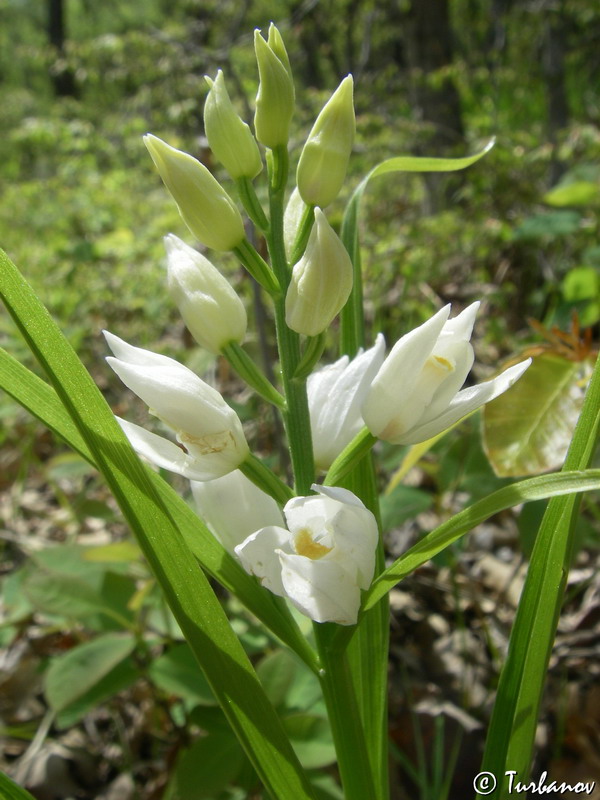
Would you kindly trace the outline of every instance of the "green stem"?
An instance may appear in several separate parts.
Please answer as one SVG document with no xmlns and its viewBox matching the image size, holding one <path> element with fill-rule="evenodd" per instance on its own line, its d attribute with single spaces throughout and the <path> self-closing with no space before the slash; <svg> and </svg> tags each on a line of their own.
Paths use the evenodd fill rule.
<svg viewBox="0 0 600 800">
<path fill-rule="evenodd" d="M 294 377 L 301 359 L 298 334 L 288 328 L 285 319 L 285 294 L 289 281 L 289 267 L 286 259 L 283 230 L 284 197 L 288 166 L 288 153 L 284 146 L 268 153 L 270 216 L 271 221 L 268 242 L 273 271 L 282 289 L 282 294 L 274 298 L 276 330 L 283 385 L 287 408 L 283 415 L 293 468 L 295 489 L 299 495 L 307 495 L 314 480 L 315 474 L 305 378 Z"/>
<path fill-rule="evenodd" d="M 359 463 L 377 442 L 377 438 L 372 435 L 366 427 L 359 432 L 334 461 L 325 477 L 324 485 L 331 486 L 339 485 L 340 481 Z"/>
<path fill-rule="evenodd" d="M 326 342 L 326 330 L 314 337 L 308 337 L 301 358 L 294 375 L 295 378 L 304 378 L 308 377 L 321 356 L 324 350 Z"/>
<path fill-rule="evenodd" d="M 389 619 L 387 594 L 377 605 L 361 615 L 360 624 L 348 647 L 348 657 L 355 685 L 376 787 L 375 798 L 383 800 L 389 796 L 387 768 L 387 681 L 389 634 Z M 364 320 L 361 261 L 358 234 L 358 211 L 367 178 L 353 194 L 345 212 L 340 236 L 353 262 L 353 287 L 351 295 L 340 315 L 340 351 L 352 357 L 364 343 Z M 365 429 L 350 446 L 350 452 L 341 454 L 337 463 L 332 466 L 327 482 L 338 483 L 354 492 L 376 516 L 380 532 L 375 576 L 384 569 L 384 562 L 378 494 L 372 460 L 370 456 L 360 458 L 360 454 L 375 442 Z M 338 636 L 342 647 L 345 632 L 340 629 Z M 355 466 L 348 468 L 356 457 Z M 357 448 L 352 453 L 352 444 Z"/>
<path fill-rule="evenodd" d="M 322 668 L 320 675 L 321 685 L 334 740 L 345 800 L 373 800 L 376 795 L 360 711 L 356 696 L 352 675 L 345 650 L 332 646 L 332 634 L 338 626 L 314 623 L 313 627 L 316 644 Z"/>
<path fill-rule="evenodd" d="M 269 223 L 255 190 L 252 181 L 247 177 L 242 177 L 236 180 L 239 196 L 248 215 L 256 227 L 265 233 L 269 227 Z"/>
<path fill-rule="evenodd" d="M 243 239 L 242 241 L 233 251 L 248 271 L 263 288 L 274 296 L 280 292 L 280 285 L 269 266 L 250 243 L 247 239 Z"/>
<path fill-rule="evenodd" d="M 353 288 L 349 299 L 340 313 L 340 350 L 342 354 L 347 354 L 352 358 L 363 344 L 365 339 L 361 257 L 358 236 L 358 211 L 361 194 L 360 186 L 358 192 L 354 193 L 344 215 L 340 236 L 351 258 L 353 265 Z"/>
<path fill-rule="evenodd" d="M 280 504 L 285 505 L 294 495 L 291 489 L 279 479 L 280 478 L 261 462 L 254 454 L 250 453 L 244 461 L 239 466 L 240 471 L 255 484 L 259 488 L 268 494 Z"/>
<path fill-rule="evenodd" d="M 265 399 L 282 410 L 286 408 L 285 399 L 274 387 L 238 342 L 232 341 L 222 347 L 221 352 L 236 371 L 255 391 Z"/>
<path fill-rule="evenodd" d="M 269 177 L 269 187 L 271 196 L 277 196 L 282 200 L 281 205 L 281 209 L 283 214 L 283 198 L 287 183 L 289 168 L 289 157 L 286 145 L 279 145 L 281 146 L 267 152 L 267 157 Z"/>
<path fill-rule="evenodd" d="M 385 800 L 389 797 L 388 754 L 387 684 L 389 637 L 389 607 L 388 596 L 384 595 L 376 606 L 362 614 L 354 636 L 350 640 L 347 655 L 352 675 L 364 729 L 376 792 L 374 796 L 377 800 Z M 385 564 L 378 493 L 373 462 L 370 454 L 361 460 L 342 482 L 342 486 L 348 489 L 361 499 L 376 518 L 380 535 L 377 548 L 375 578 L 384 570 Z M 343 646 L 345 630 L 340 626 L 334 640 L 335 645 Z"/>
</svg>

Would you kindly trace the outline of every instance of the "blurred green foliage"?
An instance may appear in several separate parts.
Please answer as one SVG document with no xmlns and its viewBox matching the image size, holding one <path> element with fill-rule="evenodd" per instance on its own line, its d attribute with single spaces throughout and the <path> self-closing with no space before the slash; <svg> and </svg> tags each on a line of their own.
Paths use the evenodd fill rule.
<svg viewBox="0 0 600 800">
<path fill-rule="evenodd" d="M 333 219 L 361 175 L 385 156 L 417 152 L 429 125 L 412 105 L 416 78 L 402 24 L 411 4 L 324 0 L 318 4 L 186 0 L 96 4 L 78 0 L 64 0 L 66 38 L 61 52 L 48 43 L 46 5 L 28 0 L 0 2 L 0 192 L 0 242 L 31 279 L 89 364 L 98 356 L 98 330 L 118 321 L 139 344 L 150 344 L 179 325 L 163 290 L 162 237 L 167 231 L 188 235 L 142 147 L 141 135 L 149 130 L 211 162 L 202 138 L 203 75 L 223 66 L 230 90 L 245 117 L 249 119 L 257 79 L 251 44 L 251 29 L 275 19 L 284 32 L 299 86 L 293 140 L 299 144 L 327 94 L 349 68 L 355 71 L 358 138 L 346 192 L 333 210 Z M 491 134 L 498 137 L 493 153 L 459 179 L 449 179 L 444 208 L 431 209 L 428 184 L 418 175 L 379 180 L 368 191 L 364 237 L 370 322 L 393 339 L 429 314 L 434 297 L 463 303 L 484 293 L 492 309 L 491 337 L 501 350 L 509 350 L 507 335 L 525 329 L 525 316 L 562 323 L 575 302 L 589 325 L 598 319 L 593 297 L 576 295 L 565 277 L 573 267 L 599 270 L 598 227 L 600 108 L 594 85 L 600 12 L 594 2 L 568 0 L 557 10 L 538 9 L 535 5 L 450 0 L 450 21 L 455 43 L 452 63 L 423 77 L 434 88 L 449 77 L 458 88 L 466 139 L 454 152 L 470 151 Z M 568 120 L 561 131 L 549 124 L 551 79 L 543 65 L 548 25 L 565 23 L 564 64 Z M 52 77 L 62 70 L 73 75 L 74 96 L 57 97 Z"/>
</svg>

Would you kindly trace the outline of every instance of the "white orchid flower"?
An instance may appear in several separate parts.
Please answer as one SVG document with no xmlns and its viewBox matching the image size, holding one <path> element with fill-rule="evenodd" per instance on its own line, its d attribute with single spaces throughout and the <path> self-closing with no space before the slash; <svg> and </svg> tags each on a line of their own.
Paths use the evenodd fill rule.
<svg viewBox="0 0 600 800">
<path fill-rule="evenodd" d="M 149 406 L 150 411 L 169 427 L 187 452 L 183 451 L 172 442 L 131 423 L 118 420 L 136 451 L 157 465 L 194 480 L 210 480 L 225 475 L 238 467 L 247 456 L 249 451 L 240 420 L 218 392 L 203 381 L 189 369 L 170 358 L 133 346 L 105 331 L 105 337 L 115 357 L 108 357 L 107 361 L 123 382 Z"/>
<path fill-rule="evenodd" d="M 504 392 L 521 376 L 531 363 L 529 359 L 509 368 L 495 378 L 479 385 L 460 390 L 473 364 L 474 354 L 470 339 L 479 303 L 475 302 L 456 317 L 449 320 L 450 304 L 443 308 L 429 320 L 400 339 L 385 360 L 373 382 L 362 408 L 363 420 L 373 435 L 394 444 L 410 445 L 427 440 L 448 428 L 465 416 Z"/>
<path fill-rule="evenodd" d="M 239 470 L 234 471 L 214 480 L 199 482 L 191 481 L 192 493 L 199 513 L 215 536 L 230 553 L 252 533 L 262 526 L 281 526 L 284 522 L 283 514 L 275 500 L 260 489 Z"/>
<path fill-rule="evenodd" d="M 383 335 L 379 334 L 373 347 L 365 351 L 360 350 L 352 361 L 347 355 L 315 372 L 310 375 L 307 382 L 308 400 L 316 468 L 327 470 L 335 459 L 365 425 L 361 413 L 361 406 L 368 390 L 383 362 L 385 351 L 385 341 Z"/>
<path fill-rule="evenodd" d="M 317 495 L 293 498 L 283 507 L 288 529 L 273 525 L 261 528 L 236 547 L 235 551 L 246 571 L 257 576 L 263 585 L 275 594 L 289 599 L 300 612 L 317 622 L 335 622 L 342 625 L 356 624 L 361 601 L 360 589 L 368 589 L 373 578 L 378 531 L 374 516 L 354 494 L 345 489 L 312 485 Z"/>
</svg>

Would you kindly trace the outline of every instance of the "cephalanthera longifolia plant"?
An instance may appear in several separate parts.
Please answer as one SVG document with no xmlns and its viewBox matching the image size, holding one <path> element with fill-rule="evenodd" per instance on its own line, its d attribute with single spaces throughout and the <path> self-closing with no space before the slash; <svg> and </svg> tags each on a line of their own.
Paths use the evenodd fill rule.
<svg viewBox="0 0 600 800">
<path fill-rule="evenodd" d="M 253 132 L 232 106 L 222 72 L 210 80 L 204 113 L 205 132 L 214 155 L 233 180 L 239 204 L 199 161 L 148 133 L 144 142 L 191 235 L 209 250 L 234 253 L 273 304 L 279 363 L 277 386 L 272 384 L 243 348 L 248 322 L 244 304 L 212 261 L 172 234 L 166 237 L 169 290 L 198 345 L 228 360 L 240 377 L 282 415 L 293 473 L 293 486 L 258 459 L 236 413 L 217 390 L 173 359 L 137 347 L 108 331 L 109 366 L 165 426 L 164 438 L 113 415 L 74 352 L 8 258 L 2 257 L 2 298 L 49 378 L 49 386 L 5 353 L 0 357 L 1 385 L 101 471 L 115 495 L 215 695 L 269 796 L 287 800 L 316 797 L 315 775 L 302 767 L 282 724 L 206 578 L 206 572 L 235 596 L 318 677 L 331 726 L 343 794 L 349 800 L 388 798 L 386 716 L 387 590 L 491 514 L 529 500 L 553 497 L 538 538 L 503 674 L 483 767 L 497 777 L 499 798 L 505 769 L 517 770 L 524 779 L 529 768 L 539 699 L 572 547 L 571 530 L 579 493 L 600 487 L 600 471 L 588 468 L 598 436 L 600 377 L 594 374 L 563 472 L 513 483 L 445 521 L 386 569 L 371 448 L 379 441 L 413 446 L 430 440 L 509 388 L 529 368 L 529 358 L 476 386 L 463 387 L 475 359 L 470 339 L 479 303 L 453 314 L 447 305 L 389 347 L 381 334 L 366 337 L 363 321 L 358 222 L 361 198 L 370 180 L 393 171 L 455 171 L 475 163 L 486 151 L 461 159 L 395 157 L 374 167 L 350 197 L 339 236 L 328 220 L 327 209 L 343 187 L 355 132 L 352 76 L 346 77 L 320 112 L 300 153 L 294 186 L 290 186 L 287 139 L 296 99 L 291 67 L 279 30 L 271 25 L 267 37 L 254 33 L 259 77 Z M 190 479 L 200 518 L 145 461 Z M 326 335 L 339 315 L 339 359 L 319 367 Z M 248 219 L 267 246 L 268 260 L 262 258 L 247 236 Z M 304 636 L 291 606 L 314 623 L 311 637 Z M 269 207 L 264 207 L 254 181 L 265 181 Z"/>
</svg>

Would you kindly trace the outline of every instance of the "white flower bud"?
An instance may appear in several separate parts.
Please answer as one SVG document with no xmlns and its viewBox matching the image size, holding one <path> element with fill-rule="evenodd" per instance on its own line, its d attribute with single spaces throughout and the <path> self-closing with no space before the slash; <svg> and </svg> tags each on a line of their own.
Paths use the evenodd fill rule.
<svg viewBox="0 0 600 800">
<path fill-rule="evenodd" d="M 294 265 L 291 279 L 287 292 L 285 306 L 287 325 L 296 332 L 311 336 L 316 336 L 327 328 L 346 302 L 351 292 L 353 281 L 353 268 L 348 252 L 320 209 L 315 208 L 315 220 L 305 252 L 299 262 Z"/>
<path fill-rule="evenodd" d="M 297 185 L 301 196 L 305 203 L 323 208 L 330 204 L 337 196 L 343 184 L 346 174 L 355 134 L 355 118 L 353 102 L 353 80 L 350 74 L 342 82 L 320 113 L 303 148 L 297 170 Z"/>
<path fill-rule="evenodd" d="M 144 138 L 144 142 L 162 179 L 176 202 L 182 217 L 192 234 L 203 244 L 218 251 L 232 250 L 240 245 L 245 238 L 243 223 L 239 210 L 233 201 L 204 165 L 190 155 L 172 147 L 153 135 L 147 134 Z"/>
<path fill-rule="evenodd" d="M 241 343 L 245 337 L 247 325 L 246 311 L 241 300 L 228 282 L 212 264 L 203 256 L 171 233 L 165 239 L 168 263 L 168 289 L 178 307 L 186 325 L 194 338 L 200 345 L 215 354 L 219 353 L 224 345 L 233 341 Z"/>
<path fill-rule="evenodd" d="M 268 42 L 261 36 L 260 31 L 256 30 L 254 40 L 260 80 L 256 103 L 254 126 L 257 140 L 270 149 L 287 145 L 290 125 L 295 103 L 295 90 L 289 67 L 289 61 L 281 37 L 275 28 L 271 25 Z"/>
<path fill-rule="evenodd" d="M 306 209 L 306 205 L 301 197 L 297 187 L 295 187 L 290 195 L 284 212 L 283 231 L 286 255 L 288 259 L 291 257 L 296 240 Z"/>
<path fill-rule="evenodd" d="M 219 70 L 214 82 L 206 76 L 210 89 L 204 108 L 204 120 L 205 132 L 212 151 L 219 162 L 223 164 L 232 178 L 236 179 L 244 177 L 252 179 L 262 171 L 262 163 L 257 143 L 249 127 L 237 114 L 232 104 L 224 82 L 223 73 Z"/>
</svg>

